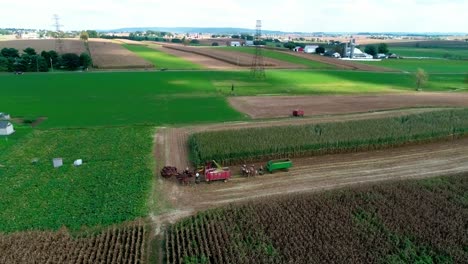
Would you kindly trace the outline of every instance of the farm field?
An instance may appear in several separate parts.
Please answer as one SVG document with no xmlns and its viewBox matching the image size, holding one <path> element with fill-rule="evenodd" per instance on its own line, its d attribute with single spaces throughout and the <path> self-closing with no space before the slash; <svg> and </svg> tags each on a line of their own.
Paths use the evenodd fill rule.
<svg viewBox="0 0 468 264">
<path fill-rule="evenodd" d="M 293 56 L 304 59 L 318 62 L 326 64 L 331 65 L 339 69 L 346 70 L 353 70 L 371 72 L 401 72 L 401 71 L 394 69 L 381 66 L 377 65 L 370 65 L 359 63 L 353 61 L 349 61 L 337 59 L 329 57 L 312 54 L 301 53 L 289 51 L 279 51 L 287 55 Z"/>
<path fill-rule="evenodd" d="M 7 85 L 2 87 L 3 95 L 0 99 L 1 108 L 7 109 L 16 117 L 26 116 L 31 117 L 47 116 L 47 121 L 41 123 L 41 127 L 76 127 L 109 126 L 137 124 L 146 125 L 225 121 L 243 119 L 242 115 L 229 107 L 224 97 L 219 96 L 214 85 L 209 82 L 209 73 L 183 73 L 181 78 L 181 72 L 115 72 L 111 73 L 84 73 L 78 74 L 68 73 L 43 75 L 27 74 L 21 76 L 9 75 L 0 76 L 1 80 Z M 63 89 L 65 83 L 68 89 Z"/>
<path fill-rule="evenodd" d="M 0 257 L 0 263 L 145 263 L 146 257 L 146 244 L 148 233 L 142 220 L 118 225 L 104 229 L 96 234 L 83 232 L 80 234 L 71 234 L 67 229 L 63 228 L 56 232 L 46 231 L 34 231 L 11 234 L 0 234 L 0 247 L 2 250 Z"/>
<path fill-rule="evenodd" d="M 438 111 L 405 116 L 366 120 L 362 120 L 334 123 L 323 123 L 307 125 L 255 128 L 195 133 L 189 137 L 190 155 L 191 160 L 194 165 L 199 165 L 208 160 L 216 160 L 226 165 L 234 165 L 243 163 L 283 158 L 288 158 L 378 149 L 404 145 L 410 143 L 417 143 L 450 137 L 459 137 L 465 135 L 468 131 L 468 122 L 465 118 L 468 114 L 467 108 L 454 110 Z"/>
<path fill-rule="evenodd" d="M 191 62 L 195 64 L 200 65 L 205 69 L 216 70 L 239 70 L 243 68 L 240 66 L 234 65 L 230 63 L 206 56 L 190 52 L 168 48 L 163 46 L 159 46 L 158 49 L 163 52 L 183 59 Z M 157 45 L 150 42 L 149 46 L 150 45 Z"/>
<path fill-rule="evenodd" d="M 348 263 L 416 263 L 420 262 L 441 263 L 463 263 L 468 257 L 466 246 L 468 244 L 466 220 L 468 215 L 466 208 L 466 190 L 468 186 L 467 174 L 457 176 L 389 183 L 315 194 L 298 194 L 260 200 L 245 204 L 207 211 L 182 220 L 170 226 L 165 237 L 165 262 L 170 263 L 190 262 L 223 263 L 317 263 L 325 262 Z"/>
<path fill-rule="evenodd" d="M 126 49 L 119 44 L 111 41 L 98 39 L 92 39 L 88 42 L 89 44 L 89 48 L 93 61 L 93 66 L 99 69 L 152 69 L 153 65 L 146 60 L 138 56 L 134 53 Z"/>
<path fill-rule="evenodd" d="M 468 45 L 464 48 L 428 48 L 406 47 L 390 47 L 392 53 L 395 53 L 401 56 L 408 57 L 425 57 L 432 58 L 459 59 L 468 60 Z"/>
<path fill-rule="evenodd" d="M 15 145 L 23 139 L 30 133 L 33 131 L 31 127 L 27 125 L 21 124 L 13 121 L 12 124 L 14 125 L 15 133 L 7 137 L 8 136 L 0 136 L 0 156 L 2 156 L 2 154 L 7 153 L 10 148 Z M 2 165 L 2 163 L 0 160 L 0 165 Z"/>
<path fill-rule="evenodd" d="M 16 48 L 21 52 L 26 48 L 30 47 L 36 50 L 36 52 L 41 53 L 42 51 L 46 51 L 55 50 L 55 46 L 56 40 L 52 39 L 39 39 L 35 40 L 16 40 L 0 41 L 0 49 L 7 48 Z M 85 46 L 82 40 L 76 39 L 63 39 L 64 49 L 64 53 L 73 53 L 80 54 L 87 51 L 86 50 Z"/>
<path fill-rule="evenodd" d="M 424 69 L 427 73 L 455 73 L 460 74 L 468 72 L 468 62 L 463 60 L 456 60 L 434 59 L 387 59 L 382 61 L 370 62 L 358 62 L 363 64 L 379 66 L 396 69 L 409 72 L 416 72 L 418 68 Z"/>
<path fill-rule="evenodd" d="M 147 202 L 150 196 L 153 161 L 151 153 L 154 128 L 128 126 L 119 128 L 47 130 L 34 130 L 10 147 L 7 152 L 0 152 L 0 176 L 2 180 L 0 184 L 0 232 L 10 232 L 26 230 L 56 230 L 64 226 L 72 230 L 80 230 L 82 226 L 105 226 L 146 216 L 149 210 Z M 64 167 L 52 168 L 52 158 L 63 157 Z M 84 165 L 77 167 L 72 165 L 75 159 L 83 159 Z M 34 158 L 38 160 L 36 164 L 31 163 Z"/>
<path fill-rule="evenodd" d="M 0 257 L 0 263 L 145 263 L 146 259 L 146 243 L 148 235 L 147 229 L 142 221 L 133 221 L 135 222 L 125 223 L 104 229 L 96 234 L 83 232 L 78 235 L 70 233 L 67 229 L 63 228 L 56 232 L 46 231 L 34 231 L 11 234 L 0 234 L 0 247 L 2 250 Z"/>
<path fill-rule="evenodd" d="M 432 92 L 426 93 L 417 92 L 413 93 L 395 93 L 383 95 L 332 95 L 310 96 L 244 96 L 230 97 L 229 102 L 232 107 L 238 111 L 246 114 L 253 119 L 283 117 L 289 117 L 293 109 L 300 109 L 305 111 L 306 116 L 320 115 L 341 114 L 360 112 L 378 111 L 381 110 L 417 107 L 468 107 L 468 94 L 464 93 L 440 93 Z"/>
<path fill-rule="evenodd" d="M 148 61 L 152 63 L 156 69 L 193 69 L 203 69 L 200 65 L 195 64 L 185 60 L 179 57 L 171 55 L 161 51 L 157 48 L 152 48 L 141 45 L 124 44 L 122 46 Z"/>
<path fill-rule="evenodd" d="M 298 57 L 281 52 L 273 50 L 267 49 L 263 49 L 262 52 L 263 56 L 270 58 L 287 62 L 296 64 L 300 64 L 305 66 L 310 69 L 336 69 L 335 65 L 325 64 L 320 62 L 307 59 Z M 255 49 L 248 47 L 218 47 L 212 49 L 219 49 L 234 52 L 242 52 L 250 54 L 255 54 Z"/>
<path fill-rule="evenodd" d="M 178 45 L 165 44 L 163 47 L 170 49 L 181 51 L 194 53 L 199 55 L 208 57 L 231 64 L 235 66 L 248 67 L 252 65 L 253 56 L 247 53 L 223 50 L 219 48 L 203 47 L 190 47 Z M 286 69 L 297 69 L 306 68 L 306 66 L 295 63 L 288 62 L 267 57 L 264 57 L 263 63 L 265 67 L 269 68 Z"/>
<path fill-rule="evenodd" d="M 39 127 L 82 127 L 139 124 L 159 125 L 164 124 L 182 124 L 204 122 L 220 122 L 246 119 L 243 115 L 229 107 L 226 97 L 230 95 L 233 83 L 236 95 L 290 94 L 348 94 L 401 92 L 415 89 L 412 75 L 405 74 L 328 71 L 271 71 L 267 72 L 268 78 L 264 81 L 252 81 L 248 71 L 225 72 L 221 71 L 212 72 L 208 71 L 180 72 L 176 71 L 158 72 L 129 72 L 83 73 L 29 74 L 18 76 L 10 74 L 0 75 L 3 84 L 0 105 L 14 116 L 31 118 L 48 117 Z M 425 90 L 441 91 L 458 89 L 464 87 L 464 75 L 432 75 Z M 127 96 L 130 91 L 132 96 Z M 63 89 L 65 84 L 67 89 Z"/>
</svg>

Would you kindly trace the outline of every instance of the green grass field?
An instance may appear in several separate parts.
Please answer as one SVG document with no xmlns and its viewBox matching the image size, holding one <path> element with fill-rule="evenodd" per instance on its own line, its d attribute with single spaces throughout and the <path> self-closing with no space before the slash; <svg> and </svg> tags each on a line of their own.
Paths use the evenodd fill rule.
<svg viewBox="0 0 468 264">
<path fill-rule="evenodd" d="M 300 65 L 304 65 L 311 69 L 337 69 L 332 65 L 326 64 L 315 61 L 309 60 L 295 56 L 272 50 L 267 49 L 263 49 L 262 54 L 266 57 L 283 61 Z M 255 54 L 255 49 L 250 47 L 219 47 L 217 48 L 229 51 L 234 51 L 247 53 L 251 54 Z"/>
<path fill-rule="evenodd" d="M 202 69 L 202 66 L 185 60 L 179 57 L 160 51 L 155 48 L 151 48 L 141 45 L 122 44 L 122 46 L 135 53 L 139 56 L 149 61 L 158 69 L 163 69 L 161 68 L 170 69 Z"/>
<path fill-rule="evenodd" d="M 0 164 L 5 166 L 0 168 L 0 231 L 10 232 L 18 230 L 43 229 L 57 229 L 64 226 L 77 230 L 84 226 L 108 225 L 145 216 L 148 212 L 147 202 L 150 193 L 153 163 L 152 144 L 153 128 L 124 127 L 120 128 L 61 130 L 35 130 L 9 149 L 8 153 L 0 153 Z M 52 167 L 52 158 L 63 157 L 64 166 L 56 169 Z M 77 159 L 83 159 L 84 165 L 76 168 L 71 164 Z M 30 162 L 36 157 L 40 161 L 35 166 Z"/>
<path fill-rule="evenodd" d="M 7 136 L 0 136 L 0 156 L 3 154 L 8 152 L 10 148 L 17 144 L 22 140 L 30 133 L 34 130 L 28 125 L 19 124 L 15 122 L 12 122 L 14 126 L 15 131 L 16 132 L 11 135 Z M 0 160 L 0 165 L 2 164 Z"/>
<path fill-rule="evenodd" d="M 199 71 L 189 72 L 182 71 L 150 72 L 70 73 L 13 75 L 9 74 L 0 75 L 2 84 L 0 102 L 2 109 L 16 117 L 36 118 L 41 116 L 49 118 L 39 127 L 82 127 L 128 125 L 132 124 L 147 125 L 182 124 L 242 120 L 244 116 L 229 107 L 225 97 L 231 94 L 231 84 L 235 85 L 235 95 L 283 94 L 287 95 L 302 94 L 345 94 L 395 92 L 413 90 L 415 86 L 413 76 L 409 74 L 332 71 L 291 71 L 273 70 L 268 72 L 266 81 L 252 81 L 248 71 L 224 72 Z M 441 75 L 430 75 L 430 81 L 424 90 L 443 91 L 460 89 L 466 86 L 463 75 Z"/>
<path fill-rule="evenodd" d="M 390 47 L 390 51 L 397 54 L 401 56 L 416 57 L 442 58 L 453 59 L 461 59 L 468 60 L 468 45 L 467 48 L 428 48 L 406 47 Z"/>
<path fill-rule="evenodd" d="M 419 68 L 423 69 L 429 73 L 468 73 L 468 61 L 458 60 L 434 59 L 388 59 L 377 62 L 359 62 L 364 64 L 374 65 L 397 69 L 410 72 L 415 72 Z"/>
</svg>

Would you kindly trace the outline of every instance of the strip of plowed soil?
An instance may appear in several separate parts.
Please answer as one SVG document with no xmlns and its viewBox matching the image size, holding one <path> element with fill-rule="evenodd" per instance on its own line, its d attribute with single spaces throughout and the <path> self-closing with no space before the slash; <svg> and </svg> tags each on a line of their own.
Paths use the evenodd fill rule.
<svg viewBox="0 0 468 264">
<path fill-rule="evenodd" d="M 93 61 L 94 66 L 100 69 L 153 69 L 154 67 L 151 63 L 142 58 L 138 56 L 134 53 L 126 49 L 120 45 L 110 41 L 95 40 L 93 39 L 89 41 L 89 47 L 90 51 Z"/>
<path fill-rule="evenodd" d="M 165 47 L 160 47 L 158 49 L 166 53 L 179 57 L 196 64 L 201 65 L 205 68 L 210 69 L 241 69 L 242 67 L 216 59 L 191 52 L 178 50 L 176 49 L 172 49 Z"/>
<path fill-rule="evenodd" d="M 250 54 L 239 52 L 227 51 L 219 49 L 198 47 L 192 47 L 179 45 L 175 45 L 165 44 L 163 47 L 174 50 L 193 53 L 198 55 L 207 57 L 227 63 L 235 66 L 242 67 L 251 67 L 252 63 L 253 56 Z M 286 69 L 294 69 L 307 68 L 303 65 L 299 65 L 278 60 L 270 58 L 263 58 L 264 66 L 269 68 Z"/>
<path fill-rule="evenodd" d="M 376 95 L 342 96 L 264 96 L 242 97 L 233 97 L 229 98 L 229 102 L 237 111 L 245 113 L 252 118 L 262 118 L 285 117 L 291 115 L 293 109 L 301 109 L 305 111 L 305 115 L 339 114 L 357 112 L 362 112 L 413 107 L 464 107 L 468 106 L 468 94 L 460 93 L 404 93 L 400 94 Z"/>
<path fill-rule="evenodd" d="M 347 61 L 318 55 L 302 53 L 286 51 L 279 51 L 281 52 L 306 59 L 323 63 L 335 66 L 340 69 L 351 70 L 367 71 L 378 72 L 401 72 L 400 70 L 394 69 L 378 66 L 370 65 L 355 63 L 351 61 Z"/>
<path fill-rule="evenodd" d="M 468 139 L 403 147 L 388 150 L 313 157 L 293 160 L 295 165 L 289 172 L 279 172 L 272 175 L 266 175 L 247 178 L 235 177 L 227 183 L 219 182 L 208 184 L 203 183 L 196 185 L 192 183 L 188 186 L 182 186 L 173 179 L 167 180 L 160 179 L 161 190 L 175 210 L 152 218 L 156 223 L 173 222 L 197 211 L 266 196 L 298 192 L 328 189 L 354 184 L 385 180 L 435 176 L 468 171 Z M 317 117 L 298 119 L 288 119 L 254 122 L 242 122 L 175 128 L 158 128 L 155 140 L 155 150 L 158 167 L 157 172 L 165 165 L 170 165 L 182 169 L 189 165 L 187 137 L 193 132 L 268 126 L 344 121 L 406 115 L 441 110 L 436 108 L 413 109 L 333 116 Z M 236 175 L 240 174 L 239 167 L 230 168 Z"/>
</svg>

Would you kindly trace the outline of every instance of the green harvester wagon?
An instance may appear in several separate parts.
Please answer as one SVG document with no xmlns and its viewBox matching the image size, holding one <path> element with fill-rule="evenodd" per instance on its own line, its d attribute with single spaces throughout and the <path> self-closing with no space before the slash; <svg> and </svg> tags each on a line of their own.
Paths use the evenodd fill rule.
<svg viewBox="0 0 468 264">
<path fill-rule="evenodd" d="M 271 160 L 267 162 L 266 169 L 271 173 L 276 170 L 288 170 L 291 166 L 292 168 L 292 161 L 289 159 L 280 159 L 278 160 Z"/>
</svg>

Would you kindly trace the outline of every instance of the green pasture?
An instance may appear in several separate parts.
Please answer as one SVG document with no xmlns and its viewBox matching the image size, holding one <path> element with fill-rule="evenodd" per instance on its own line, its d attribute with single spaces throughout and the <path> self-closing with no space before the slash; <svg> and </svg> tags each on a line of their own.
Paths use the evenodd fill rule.
<svg viewBox="0 0 468 264">
<path fill-rule="evenodd" d="M 262 49 L 262 54 L 266 57 L 283 61 L 300 65 L 303 65 L 310 69 L 337 69 L 332 65 L 326 64 L 319 62 L 306 59 L 292 55 L 277 51 L 268 49 Z M 222 49 L 228 51 L 234 51 L 247 53 L 251 54 L 255 54 L 255 49 L 251 47 L 217 47 L 217 49 Z"/>
<path fill-rule="evenodd" d="M 26 135 L 6 152 L 0 152 L 0 190 L 0 231 L 7 232 L 35 229 L 57 229 L 64 226 L 76 231 L 82 227 L 103 226 L 130 220 L 147 215 L 148 211 L 147 204 L 151 187 L 152 169 L 154 162 L 151 153 L 154 128 L 128 127 L 119 128 L 60 130 L 36 130 Z M 52 168 L 52 158 L 62 157 L 65 165 L 60 168 Z M 77 159 L 83 159 L 84 163 L 81 167 L 75 167 L 71 164 Z M 38 164 L 32 164 L 32 159 L 38 159 Z"/>
<path fill-rule="evenodd" d="M 31 132 L 32 132 L 32 128 L 29 125 L 19 124 L 16 122 L 11 122 L 14 126 L 15 131 L 16 132 L 11 135 L 7 136 L 0 136 L 0 156 L 5 153 L 7 153 L 10 148 L 17 144 L 22 140 Z M 0 159 L 0 165 L 2 164 Z"/>
<path fill-rule="evenodd" d="M 466 48 L 421 48 L 413 47 L 415 48 L 409 47 L 390 47 L 390 51 L 404 57 L 425 57 L 434 58 L 457 59 L 461 59 L 468 60 L 468 44 Z"/>
<path fill-rule="evenodd" d="M 26 74 L 22 75 L 4 74 L 0 75 L 1 87 L 0 105 L 3 111 L 11 113 L 15 117 L 24 117 L 30 119 L 41 117 L 48 117 L 39 127 L 82 127 L 101 126 L 182 124 L 242 120 L 244 115 L 233 110 L 227 103 L 226 96 L 230 96 L 233 84 L 235 95 L 281 94 L 286 95 L 379 93 L 390 92 L 413 91 L 415 87 L 414 77 L 410 74 L 337 71 L 294 71 L 272 70 L 266 72 L 267 79 L 263 81 L 255 81 L 250 78 L 250 72 L 246 71 L 225 72 L 221 71 L 176 71 L 154 72 L 115 72 Z M 431 74 L 429 83 L 423 88 L 428 91 L 443 91 L 461 89 L 466 86 L 463 75 L 445 74 Z"/>
<path fill-rule="evenodd" d="M 468 73 L 468 61 L 458 60 L 436 59 L 386 59 L 386 60 L 371 62 L 358 62 L 362 63 L 396 69 L 404 71 L 412 72 L 416 72 L 418 68 L 422 68 L 429 73 Z"/>
<path fill-rule="evenodd" d="M 202 69 L 202 66 L 193 63 L 185 60 L 181 58 L 161 51 L 156 48 L 150 48 L 146 46 L 140 45 L 122 44 L 122 46 L 131 51 L 135 53 L 139 56 L 149 61 L 158 69 Z"/>
</svg>

